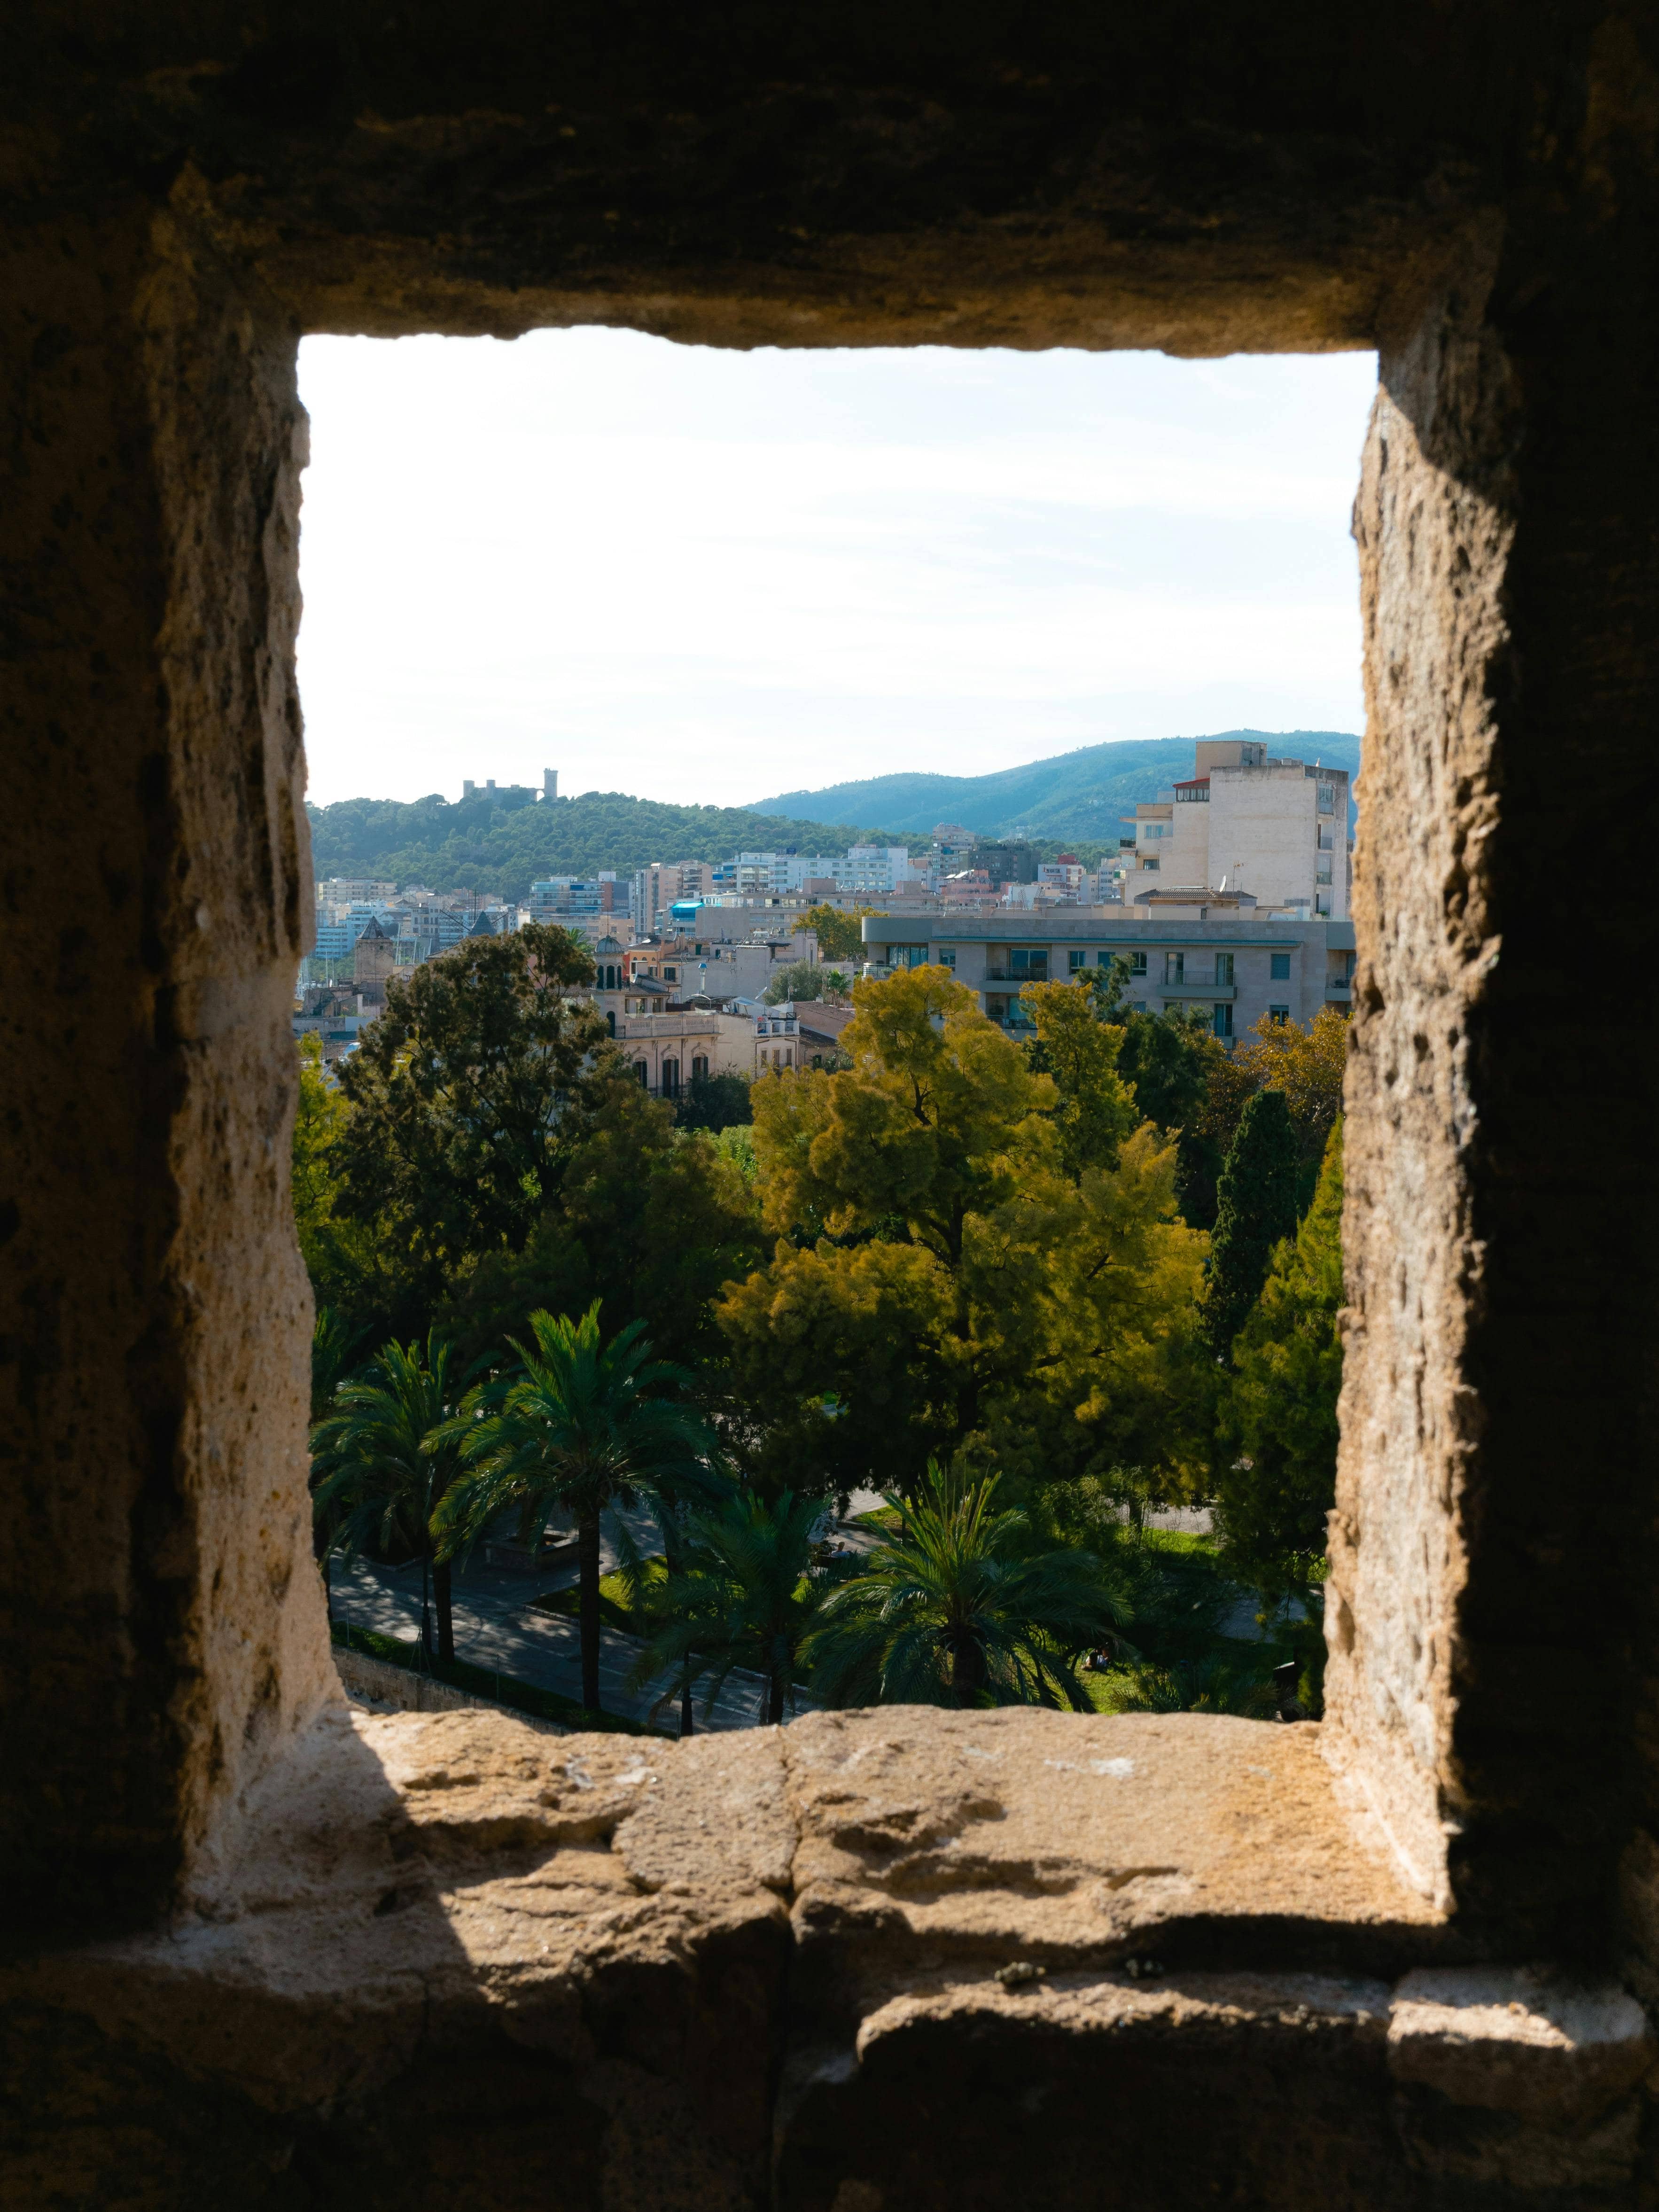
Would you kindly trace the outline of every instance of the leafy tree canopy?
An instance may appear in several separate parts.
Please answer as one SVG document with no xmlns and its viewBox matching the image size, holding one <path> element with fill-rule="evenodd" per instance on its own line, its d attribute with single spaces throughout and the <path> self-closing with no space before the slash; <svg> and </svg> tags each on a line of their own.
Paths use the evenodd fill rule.
<svg viewBox="0 0 1659 2212">
<path fill-rule="evenodd" d="M 1204 1243 L 1173 1218 L 1173 1152 L 1145 1127 L 1121 1143 L 1115 1164 L 1067 1172 L 1062 1094 L 943 968 L 922 968 L 854 987 L 858 1014 L 842 1036 L 852 1068 L 786 1073 L 755 1091 L 755 1142 L 765 1225 L 779 1237 L 771 1264 L 733 1287 L 718 1310 L 738 1384 L 769 1411 L 768 1451 L 793 1485 L 847 1490 L 889 1468 L 914 1481 L 930 1455 L 951 1455 L 975 1440 L 1007 1465 L 1047 1455 L 1060 1473 L 1128 1455 L 1200 1464 L 1193 1325 Z"/>
<path fill-rule="evenodd" d="M 884 910 L 872 907 L 862 907 L 848 911 L 823 903 L 811 908 L 802 917 L 800 927 L 816 933 L 821 960 L 830 962 L 843 961 L 861 963 L 865 956 L 860 927 L 866 916 L 879 915 Z"/>
<path fill-rule="evenodd" d="M 452 1279 L 439 1309 L 471 1357 L 524 1333 L 535 1309 L 578 1313 L 598 1298 L 606 1316 L 641 1320 L 665 1358 L 704 1362 L 723 1349 L 710 1317 L 712 1304 L 729 1280 L 757 1265 L 763 1251 L 758 1206 L 740 1164 L 708 1135 L 676 1129 L 674 1109 L 629 1080 L 611 1085 L 585 1117 L 580 1137 L 564 1164 L 554 1199 L 539 1211 L 520 1249 L 498 1244 Z"/>
<path fill-rule="evenodd" d="M 350 1109 L 331 1142 L 340 1180 L 337 1211 L 375 1230 L 430 1296 L 465 1263 L 492 1249 L 520 1250 L 557 1188 L 573 1151 L 610 1091 L 626 1079 L 599 1014 L 568 997 L 569 988 L 592 980 L 592 964 L 577 940 L 558 928 L 534 926 L 510 936 L 472 939 L 388 986 L 386 1011 L 341 1066 L 338 1082 Z"/>
</svg>

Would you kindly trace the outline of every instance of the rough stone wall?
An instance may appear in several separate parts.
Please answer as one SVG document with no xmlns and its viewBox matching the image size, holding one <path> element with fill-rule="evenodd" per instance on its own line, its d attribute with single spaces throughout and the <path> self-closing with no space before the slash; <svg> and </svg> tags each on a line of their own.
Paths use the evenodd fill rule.
<svg viewBox="0 0 1659 2212">
<path fill-rule="evenodd" d="M 214 1820 L 329 1692 L 321 1600 L 307 1559 L 304 1431 L 310 1302 L 287 1212 L 294 1077 L 285 1017 L 308 898 L 299 717 L 293 676 L 298 488 L 305 425 L 293 388 L 294 337 L 282 314 L 171 219 L 135 206 L 123 221 L 46 222 L 14 240 L 7 332 L 15 422 L 5 464 L 13 611 L 4 723 L 8 769 L 5 1111 L 4 1443 L 14 1492 L 5 1525 L 3 1631 L 9 1768 L 33 1787 L 8 1793 L 8 1861 L 32 1900 L 32 1933 L 152 1915 Z"/>
<path fill-rule="evenodd" d="M 1431 314 L 1382 333 L 1381 382 L 1356 512 L 1366 628 L 1368 723 L 1357 887 L 1357 983 L 1345 1231 L 1352 1297 L 1334 1536 L 1331 1739 L 1425 1884 L 1518 1951 L 1593 1954 L 1624 1942 L 1608 1923 L 1622 1851 L 1632 1931 L 1656 1962 L 1654 1662 L 1652 1037 L 1620 990 L 1641 932 L 1651 814 L 1644 759 L 1659 659 L 1656 424 L 1653 160 L 1659 74 L 1626 23 L 1596 34 L 1550 198 L 1525 196 L 1472 237 L 1468 260 Z"/>
<path fill-rule="evenodd" d="M 706 342 L 1161 344 L 1172 350 L 1381 345 L 1383 380 L 1358 514 L 1367 597 L 1369 760 L 1356 905 L 1360 957 L 1348 1237 L 1355 1255 L 1327 1747 L 1413 1874 L 1401 1918 L 1448 1913 L 1473 1950 L 1586 1955 L 1626 1940 L 1640 1987 L 1659 1995 L 1659 1565 L 1651 1421 L 1653 1082 L 1638 910 L 1652 843 L 1645 753 L 1658 674 L 1659 71 L 1651 13 L 1612 4 L 627 10 L 594 1 L 473 16 L 311 0 L 267 21 L 160 6 L 138 19 L 76 0 L 16 25 L 1 86 L 7 619 L 0 1656 L 7 1723 L 3 1843 L 23 1936 L 49 1954 L 35 1996 L 66 2039 L 20 2037 L 104 2136 L 92 2166 L 54 2167 L 49 2144 L 29 2185 L 43 2202 L 110 2194 L 138 2110 L 192 2179 L 155 2200 L 296 2201 L 262 2103 L 271 2051 L 349 2069 L 361 2037 L 401 2036 L 349 2123 L 319 2120 L 323 2202 L 356 2146 L 398 2146 L 392 2083 L 438 2146 L 437 2202 L 460 2193 L 482 2130 L 524 2153 L 499 2202 L 540 2201 L 538 2059 L 564 2054 L 595 2093 L 559 2106 L 581 2182 L 607 2204 L 644 2200 L 610 2169 L 580 2108 L 624 2113 L 628 2142 L 690 2142 L 684 2087 L 726 1999 L 703 1991 L 648 2064 L 650 2003 L 593 2025 L 594 1947 L 650 1915 L 651 1881 L 608 1862 L 566 1865 L 523 1890 L 467 1881 L 414 1959 L 362 1936 L 401 1918 L 402 1888 L 377 1856 L 372 1903 L 317 1906 L 337 2041 L 268 1976 L 281 1945 L 241 1959 L 240 2041 L 176 2056 L 62 1999 L 48 1950 L 107 1928 L 153 1929 L 169 1901 L 246 1923 L 266 1792 L 296 1784 L 309 1721 L 333 1694 L 305 1537 L 305 1292 L 285 1210 L 291 1057 L 283 1013 L 307 907 L 292 628 L 301 328 L 512 331 L 611 320 Z M 1512 2067 L 1466 2127 L 1461 2089 L 1380 2054 L 1370 1994 L 1195 1988 L 1141 2004 L 1127 1957 L 1101 1945 L 1121 1887 L 1202 1882 L 1174 1843 L 1097 1864 L 1036 1799 L 981 1856 L 987 1894 L 1050 1902 L 1054 1867 L 1108 1900 L 1080 1948 L 1054 1937 L 1088 1984 L 1033 2032 L 1026 2007 L 945 1978 L 920 1994 L 880 1978 L 936 1937 L 951 1972 L 984 1948 L 960 1896 L 946 1911 L 923 1892 L 957 1845 L 916 1856 L 890 1807 L 823 1845 L 822 1881 L 790 1893 L 802 1998 L 840 2039 L 830 2071 L 791 2075 L 801 2115 L 788 2190 L 855 2212 L 926 2192 L 906 2114 L 971 2197 L 988 2170 L 988 2076 L 962 2054 L 1037 2054 L 998 2127 L 1034 2124 L 1042 2197 L 1088 2194 L 1101 2168 L 1089 2065 L 1055 2053 L 1127 2052 L 1118 2110 L 1181 2118 L 1183 2048 L 1259 2052 L 1229 2112 L 1292 2106 L 1306 2045 L 1279 2034 L 1298 2008 L 1348 2045 L 1324 2110 L 1350 2114 L 1294 2169 L 1297 2200 L 1372 2191 L 1383 2096 L 1408 2103 L 1426 2202 L 1471 2184 L 1558 2190 L 1577 2203 L 1628 2177 L 1630 2103 L 1573 2108 L 1584 2160 L 1536 2138 Z M 1339 1884 L 1319 1914 L 1259 1917 L 1227 1972 L 1399 1969 Z M 1240 1875 L 1271 1892 L 1289 1848 L 1244 1784 Z M 549 1893 L 566 1893 L 550 2014 L 520 2007 Z M 747 1954 L 730 2003 L 773 2057 L 772 1983 Z M 1122 2160 L 1123 2201 L 1182 2201 L 1135 2127 Z M 700 1905 L 656 1922 L 653 1969 L 697 1954 Z M 1243 2165 L 1259 2202 L 1277 2138 L 1257 2127 Z M 1073 2134 L 1041 2118 L 1042 2075 L 1063 2081 Z M 879 2172 L 850 2159 L 866 2125 L 887 2147 Z M 380 1841 L 392 1864 L 410 1838 L 394 1814 Z"/>
</svg>

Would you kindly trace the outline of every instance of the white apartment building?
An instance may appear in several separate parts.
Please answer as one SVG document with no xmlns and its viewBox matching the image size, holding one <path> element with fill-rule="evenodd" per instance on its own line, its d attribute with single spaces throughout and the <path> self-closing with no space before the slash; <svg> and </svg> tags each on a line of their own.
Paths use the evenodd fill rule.
<svg viewBox="0 0 1659 2212">
<path fill-rule="evenodd" d="M 1346 770 L 1268 757 L 1265 743 L 1226 739 L 1197 744 L 1194 773 L 1158 799 L 1136 807 L 1133 853 L 1126 850 L 1121 896 L 1128 906 L 1148 890 L 1242 890 L 1252 894 L 1260 908 L 1331 920 L 1346 920 L 1351 913 L 1352 854 L 1348 834 L 1349 779 Z"/>
</svg>

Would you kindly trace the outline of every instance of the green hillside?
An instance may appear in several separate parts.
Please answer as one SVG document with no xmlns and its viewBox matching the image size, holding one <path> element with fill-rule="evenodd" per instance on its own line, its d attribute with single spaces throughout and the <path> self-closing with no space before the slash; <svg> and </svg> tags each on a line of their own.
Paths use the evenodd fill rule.
<svg viewBox="0 0 1659 2212">
<path fill-rule="evenodd" d="M 899 843 L 903 837 L 811 819 L 768 818 L 744 809 L 678 805 L 597 792 L 543 804 L 531 793 L 476 797 L 453 804 L 435 794 L 410 802 L 357 799 L 309 808 L 316 877 L 366 877 L 422 884 L 440 893 L 464 887 L 523 900 L 536 878 L 561 875 L 588 876 L 607 868 L 625 875 L 655 860 L 723 860 L 740 849 L 769 848 L 840 854 L 864 837 Z"/>
<path fill-rule="evenodd" d="M 1119 815 L 1193 769 L 1194 737 L 1109 742 L 993 774 L 965 777 L 906 772 L 811 792 L 794 792 L 757 803 L 757 811 L 881 819 L 902 835 L 925 836 L 938 823 L 951 821 L 987 836 L 1115 842 Z M 1323 762 L 1358 773 L 1360 738 L 1348 732 L 1234 731 L 1212 733 L 1217 738 L 1266 738 L 1275 754 Z"/>
</svg>

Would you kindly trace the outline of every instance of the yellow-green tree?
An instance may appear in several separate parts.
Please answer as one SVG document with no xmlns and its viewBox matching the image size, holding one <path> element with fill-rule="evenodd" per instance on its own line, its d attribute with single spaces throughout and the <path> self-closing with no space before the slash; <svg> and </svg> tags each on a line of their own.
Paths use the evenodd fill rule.
<svg viewBox="0 0 1659 2212">
<path fill-rule="evenodd" d="M 1118 1138 L 1109 1166 L 1084 1160 L 1103 1128 L 1073 1115 L 1057 1079 L 1038 1070 L 944 968 L 926 967 L 855 987 L 856 1017 L 841 1040 L 854 1065 L 835 1074 L 805 1071 L 757 1088 L 754 1136 L 765 1225 L 777 1240 L 771 1262 L 732 1288 L 718 1313 L 740 1388 L 766 1412 L 766 1459 L 798 1489 L 917 1480 L 929 1456 L 986 1450 L 1029 1460 L 1040 1452 L 1051 1474 L 1103 1467 L 1144 1454 L 1197 1464 L 1201 1455 L 1189 1353 L 1205 1242 L 1174 1218 L 1172 1150 L 1147 1127 Z"/>
<path fill-rule="evenodd" d="M 1126 1031 L 1099 1018 L 1094 994 L 1069 982 L 1052 981 L 1025 986 L 1020 998 L 1034 1020 L 1038 1036 L 1028 1055 L 1032 1067 L 1052 1077 L 1059 1097 L 1054 1119 L 1060 1136 L 1062 1164 L 1073 1176 L 1091 1166 L 1109 1167 L 1115 1162 L 1121 1146 L 1143 1117 L 1136 1112 L 1134 1097 L 1117 1072 Z"/>
<path fill-rule="evenodd" d="M 853 961 L 863 958 L 861 924 L 865 916 L 881 914 L 884 910 L 868 907 L 856 908 L 849 912 L 822 902 L 807 910 L 802 917 L 800 927 L 815 932 L 821 961 Z"/>
</svg>

